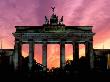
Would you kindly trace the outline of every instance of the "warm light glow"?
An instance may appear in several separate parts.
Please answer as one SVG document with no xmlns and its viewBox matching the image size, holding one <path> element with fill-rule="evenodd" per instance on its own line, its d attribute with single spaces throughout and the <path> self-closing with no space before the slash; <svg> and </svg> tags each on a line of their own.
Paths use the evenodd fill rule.
<svg viewBox="0 0 110 82">
<path fill-rule="evenodd" d="M 95 45 L 94 46 L 95 49 L 110 49 L 110 39 L 109 38 L 103 42 L 99 43 Z"/>
<path fill-rule="evenodd" d="M 22 47 L 22 56 L 26 57 L 29 56 L 29 44 L 23 44 Z"/>
<path fill-rule="evenodd" d="M 35 44 L 34 47 L 34 58 L 38 64 L 39 63 L 42 64 L 42 44 Z"/>
<path fill-rule="evenodd" d="M 47 56 L 48 68 L 55 67 L 59 67 L 60 65 L 60 45 L 58 44 L 48 44 L 47 49 L 48 49 L 47 52 Z"/>
<path fill-rule="evenodd" d="M 71 44 L 65 44 L 65 56 L 66 60 L 73 60 L 73 45 Z"/>
<path fill-rule="evenodd" d="M 47 47 L 47 62 L 48 68 L 57 67 L 61 66 L 60 65 L 60 45 L 58 44 L 48 44 Z M 42 44 L 35 44 L 34 48 L 35 46 L 34 51 L 34 59 L 35 59 L 37 63 L 41 63 L 42 65 Z M 73 45 L 71 44 L 65 44 L 65 58 L 66 60 L 64 61 L 69 60 L 73 60 Z M 22 49 L 22 54 L 25 58 L 26 57 L 29 55 L 29 44 L 23 44 Z M 80 44 L 79 47 L 79 55 L 80 57 L 85 55 L 85 48 L 84 44 Z"/>
<path fill-rule="evenodd" d="M 83 44 L 79 44 L 79 59 L 81 56 L 85 56 L 85 45 Z"/>
</svg>

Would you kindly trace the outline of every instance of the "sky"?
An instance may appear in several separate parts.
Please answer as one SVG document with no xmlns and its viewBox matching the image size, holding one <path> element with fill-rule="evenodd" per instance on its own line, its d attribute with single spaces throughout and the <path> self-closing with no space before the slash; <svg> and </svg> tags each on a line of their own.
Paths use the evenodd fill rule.
<svg viewBox="0 0 110 82">
<path fill-rule="evenodd" d="M 93 47 L 96 49 L 97 48 L 99 49 L 106 48 L 110 49 L 110 0 L 0 0 L 0 39 L 2 42 L 3 49 L 4 48 L 13 48 L 14 46 L 14 38 L 12 34 L 14 31 L 15 33 L 15 26 L 36 26 L 43 25 L 44 23 L 44 16 L 50 17 L 52 13 L 51 6 L 55 6 L 56 7 L 55 12 L 59 17 L 64 16 L 64 24 L 68 26 L 69 25 L 73 26 L 75 25 L 86 26 L 84 25 L 90 26 L 88 25 L 93 26 L 93 32 L 96 33 L 94 37 Z M 50 44 L 49 46 L 48 44 L 48 52 L 47 50 L 48 56 L 48 67 L 52 67 L 55 66 L 55 67 L 59 66 L 59 47 L 58 43 L 57 45 Z M 42 63 L 42 45 L 40 44 L 36 45 L 35 46 L 35 57 L 36 61 Z M 71 44 L 67 44 L 65 45 L 66 49 L 66 59 L 72 59 L 72 46 Z M 23 49 L 22 53 L 25 58 L 28 54 L 28 45 L 23 45 Z"/>
</svg>

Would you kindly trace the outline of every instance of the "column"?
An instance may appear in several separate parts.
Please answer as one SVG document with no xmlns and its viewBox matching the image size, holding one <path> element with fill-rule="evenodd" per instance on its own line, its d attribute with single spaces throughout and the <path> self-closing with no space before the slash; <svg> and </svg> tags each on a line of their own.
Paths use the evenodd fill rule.
<svg viewBox="0 0 110 82">
<path fill-rule="evenodd" d="M 47 67 L 47 44 L 45 40 L 43 43 L 42 49 L 43 48 L 42 52 L 43 50 L 42 58 L 42 64 L 44 65 L 44 69 L 42 70 L 46 71 Z"/>
<path fill-rule="evenodd" d="M 86 57 L 90 65 L 90 68 L 93 69 L 94 67 L 94 60 L 93 47 L 93 42 L 91 41 L 89 41 L 85 43 L 85 47 L 86 47 L 85 51 Z"/>
<path fill-rule="evenodd" d="M 33 41 L 29 41 L 29 60 L 28 67 L 29 65 L 29 70 L 32 70 L 32 68 L 34 61 L 34 42 Z"/>
<path fill-rule="evenodd" d="M 91 41 L 89 42 L 90 48 L 90 68 L 93 69 L 94 67 L 94 60 L 93 47 L 93 42 Z"/>
<path fill-rule="evenodd" d="M 20 60 L 18 62 L 19 66 L 19 70 L 21 70 L 22 66 L 22 58 L 21 60 L 22 56 L 22 42 L 20 40 L 18 48 L 19 49 L 18 52 L 19 56 L 18 60 Z"/>
<path fill-rule="evenodd" d="M 74 60 L 76 64 L 77 63 L 79 59 L 79 44 L 77 42 L 73 42 L 73 62 Z"/>
<path fill-rule="evenodd" d="M 21 55 L 20 51 L 21 53 L 21 48 L 20 41 L 15 41 L 14 51 L 15 49 L 14 54 L 14 69 L 17 70 L 18 70 L 19 62 L 19 55 Z"/>
<path fill-rule="evenodd" d="M 62 41 L 60 43 L 60 67 L 62 67 L 62 69 L 65 65 L 65 43 L 66 42 Z"/>
<path fill-rule="evenodd" d="M 90 57 L 89 50 L 90 52 L 89 47 L 89 42 L 85 42 L 85 55 L 88 61 L 90 60 Z"/>
<path fill-rule="evenodd" d="M 13 61 L 13 56 L 12 54 L 9 58 L 9 64 L 12 65 Z"/>
</svg>

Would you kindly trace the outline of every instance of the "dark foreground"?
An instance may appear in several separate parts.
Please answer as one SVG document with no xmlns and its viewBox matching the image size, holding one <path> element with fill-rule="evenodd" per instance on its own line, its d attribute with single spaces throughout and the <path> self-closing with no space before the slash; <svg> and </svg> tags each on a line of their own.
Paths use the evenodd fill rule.
<svg viewBox="0 0 110 82">
<path fill-rule="evenodd" d="M 30 71 L 24 72 L 8 71 L 1 71 L 0 74 L 0 79 L 3 81 L 8 81 L 6 80 L 11 81 L 32 81 L 30 82 L 39 81 L 104 81 L 102 82 L 110 81 L 110 72 L 109 70 L 103 71 L 87 70 L 82 71 L 81 69 L 81 71 L 77 70 L 75 72 L 75 70 L 70 72 L 68 71 L 60 70 L 56 70 L 55 72 L 55 70 L 51 72 L 28 72 Z"/>
<path fill-rule="evenodd" d="M 85 59 L 81 60 L 77 63 L 73 61 L 67 61 L 65 67 L 61 68 L 54 68 L 50 70 L 46 69 L 46 71 L 42 70 L 45 68 L 41 66 L 43 65 L 37 64 L 33 65 L 33 66 L 32 70 L 29 70 L 28 67 L 28 63 L 24 63 L 20 68 L 22 68 L 16 71 L 13 69 L 13 65 L 3 64 L 0 65 L 0 80 L 3 81 L 12 81 L 16 82 L 21 81 L 19 82 L 26 81 L 35 82 L 39 81 L 37 82 L 46 81 L 76 81 L 74 82 L 81 81 L 85 81 L 92 82 L 90 81 L 94 82 L 97 81 L 106 82 L 110 81 L 110 70 L 107 70 L 106 67 L 102 66 L 102 63 L 101 66 L 95 67 L 97 68 L 92 69 L 88 68 L 90 67 L 89 63 L 85 60 L 83 60 Z"/>
</svg>

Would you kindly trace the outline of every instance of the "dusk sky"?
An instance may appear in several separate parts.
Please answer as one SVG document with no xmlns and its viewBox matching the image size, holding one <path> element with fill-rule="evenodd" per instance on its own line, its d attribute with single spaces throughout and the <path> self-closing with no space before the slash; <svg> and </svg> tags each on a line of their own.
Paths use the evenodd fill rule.
<svg viewBox="0 0 110 82">
<path fill-rule="evenodd" d="M 43 25 L 44 23 L 44 16 L 50 17 L 52 13 L 51 6 L 55 6 L 56 7 L 55 12 L 59 17 L 64 16 L 64 24 L 67 25 L 79 25 L 83 26 L 85 25 L 90 26 L 88 25 L 93 26 L 93 32 L 95 32 L 96 33 L 94 37 L 94 48 L 98 48 L 103 49 L 101 48 L 106 48 L 110 49 L 110 0 L 0 0 L 0 40 L 2 40 L 3 49 L 4 48 L 13 48 L 14 46 L 14 38 L 12 34 L 14 31 L 15 33 L 15 26 L 32 26 Z M 48 45 L 48 67 L 59 66 L 59 46 L 58 44 L 56 45 Z M 40 44 L 35 47 L 35 59 L 39 62 L 41 63 L 42 49 L 41 44 Z M 66 59 L 72 59 L 72 45 L 68 44 L 70 45 L 66 45 Z M 27 57 L 26 56 L 28 55 L 27 50 L 27 46 L 24 46 L 23 44 L 23 56 Z"/>
</svg>

